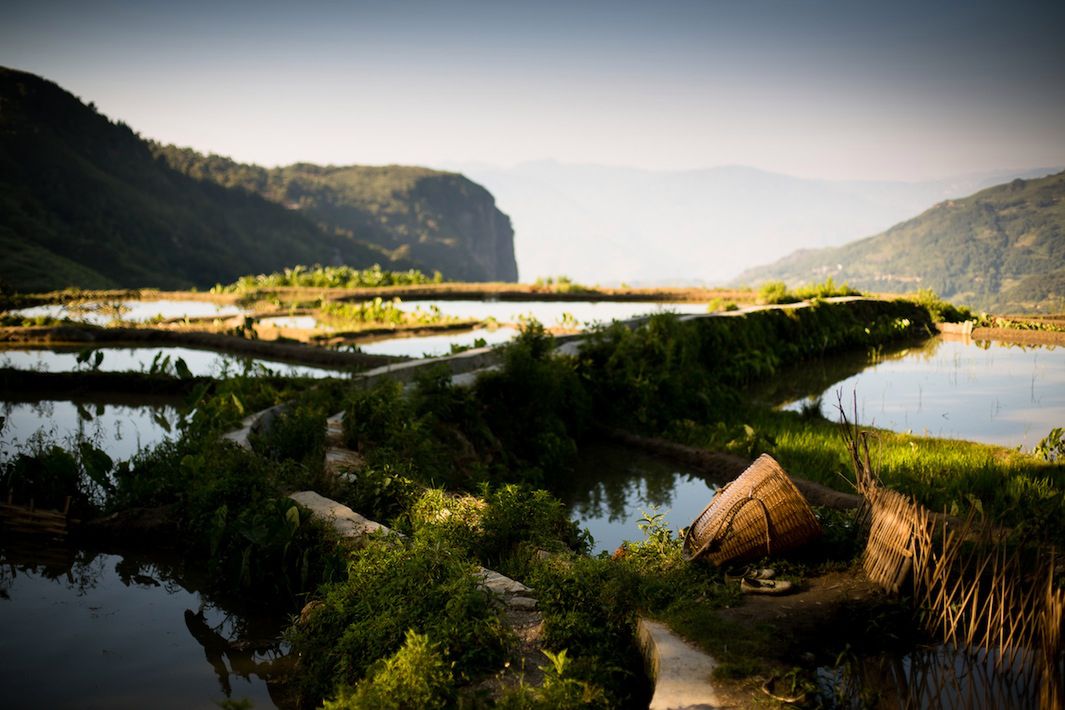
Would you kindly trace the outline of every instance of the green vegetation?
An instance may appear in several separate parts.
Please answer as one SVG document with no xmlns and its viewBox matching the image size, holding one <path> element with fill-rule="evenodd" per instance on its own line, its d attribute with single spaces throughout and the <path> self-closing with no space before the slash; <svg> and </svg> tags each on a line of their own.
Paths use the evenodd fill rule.
<svg viewBox="0 0 1065 710">
<path fill-rule="evenodd" d="M 710 313 L 719 312 L 729 312 L 739 310 L 739 306 L 734 301 L 726 301 L 720 298 L 714 298 L 709 303 L 706 311 Z"/>
<path fill-rule="evenodd" d="M 765 305 L 772 305 L 797 302 L 800 299 L 789 291 L 785 283 L 781 281 L 774 281 L 763 284 L 759 289 L 758 302 Z"/>
<path fill-rule="evenodd" d="M 743 399 L 743 387 L 774 376 L 788 365 L 848 349 L 925 337 L 933 331 L 927 311 L 909 302 L 860 301 L 841 304 L 816 302 L 805 308 L 767 310 L 730 317 L 683 321 L 668 315 L 653 316 L 641 327 L 631 330 L 615 325 L 596 331 L 581 352 L 578 372 L 594 408 L 596 418 L 605 424 L 652 433 L 663 433 L 676 421 L 688 419 L 699 422 L 716 421 L 731 412 Z"/>
<path fill-rule="evenodd" d="M 458 321 L 456 319 L 443 315 L 438 307 L 434 305 L 427 312 L 418 308 L 412 311 L 405 311 L 399 307 L 400 299 L 385 300 L 380 297 L 362 302 L 327 301 L 323 303 L 317 312 L 321 319 L 339 327 L 368 324 L 401 325 L 433 325 Z"/>
<path fill-rule="evenodd" d="M 768 305 L 792 303 L 801 301 L 846 296 L 861 296 L 861 292 L 853 289 L 846 283 L 837 286 L 830 276 L 824 282 L 802 286 L 791 291 L 783 281 L 772 281 L 764 283 L 759 289 L 758 302 Z"/>
<path fill-rule="evenodd" d="M 537 277 L 534 283 L 534 287 L 554 293 L 573 294 L 589 294 L 597 292 L 595 288 L 586 286 L 575 282 L 569 277 L 565 275 L 557 276 Z"/>
<path fill-rule="evenodd" d="M 963 516 L 971 509 L 1002 525 L 1013 527 L 1019 536 L 1045 541 L 1065 542 L 1059 523 L 1065 513 L 1065 482 L 1062 467 L 1013 449 L 970 442 L 925 437 L 873 429 L 870 447 L 885 485 L 912 495 L 930 509 Z M 681 443 L 746 455 L 764 451 L 772 454 L 792 474 L 845 490 L 853 478 L 849 456 L 841 439 L 839 425 L 815 415 L 775 411 L 755 405 L 741 407 L 723 422 L 699 425 L 689 421 L 671 429 L 667 435 Z M 756 438 L 757 444 L 748 450 L 749 439 Z"/>
<path fill-rule="evenodd" d="M 1052 320 L 1042 320 L 1034 318 L 1018 318 L 991 316 L 982 313 L 979 318 L 974 318 L 974 325 L 978 327 L 998 328 L 1030 331 L 1053 332 L 1065 332 L 1065 318 L 1059 318 Z"/>
<path fill-rule="evenodd" d="M 970 309 L 963 307 L 958 307 L 941 298 L 930 288 L 917 289 L 913 296 L 909 297 L 913 302 L 926 308 L 931 315 L 934 322 L 946 322 L 957 323 L 972 319 L 973 315 Z"/>
<path fill-rule="evenodd" d="M 320 598 L 304 621 L 293 628 L 290 639 L 301 658 L 299 680 L 304 697 L 312 698 L 330 695 L 339 686 L 356 684 L 378 660 L 400 651 L 411 630 L 428 637 L 438 648 L 457 680 L 467 682 L 502 666 L 509 635 L 500 608 L 492 603 L 491 593 L 475 584 L 474 566 L 451 546 L 445 536 L 417 535 L 409 543 L 385 538 L 372 539 L 350 557 L 346 579 L 320 589 Z"/>
<path fill-rule="evenodd" d="M 365 679 L 352 690 L 342 687 L 336 699 L 325 701 L 324 710 L 406 710 L 410 708 L 443 708 L 452 697 L 453 679 L 451 669 L 436 646 L 427 637 L 408 630 L 403 646 L 391 657 L 386 660 L 376 662 Z"/>
<path fill-rule="evenodd" d="M 772 264 L 744 272 L 737 281 L 749 283 L 773 279 L 791 284 L 800 283 L 812 274 L 829 274 L 846 280 L 864 290 L 879 292 L 905 292 L 929 288 L 950 300 L 985 310 L 1011 312 L 1060 310 L 1065 300 L 1065 252 L 1060 245 L 1065 219 L 1065 172 L 1039 179 L 1017 180 L 981 191 L 970 197 L 942 202 L 918 216 L 877 235 L 835 248 L 799 251 Z"/>
<path fill-rule="evenodd" d="M 443 279 L 439 271 L 430 276 L 413 269 L 405 271 L 387 271 L 377 264 L 365 269 L 358 269 L 346 266 L 323 266 L 316 264 L 310 267 L 300 265 L 269 274 L 246 275 L 227 285 L 217 284 L 211 289 L 211 293 L 246 293 L 286 287 L 325 288 L 370 288 L 441 283 Z"/>
</svg>

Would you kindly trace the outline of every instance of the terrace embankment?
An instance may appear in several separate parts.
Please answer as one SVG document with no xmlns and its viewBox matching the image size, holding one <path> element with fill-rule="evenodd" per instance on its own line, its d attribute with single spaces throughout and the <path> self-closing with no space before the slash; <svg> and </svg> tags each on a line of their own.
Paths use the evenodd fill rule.
<svg viewBox="0 0 1065 710">
<path fill-rule="evenodd" d="M 576 287 L 562 289 L 532 284 L 488 283 L 442 283 L 407 286 L 340 289 L 293 287 L 268 288 L 258 292 L 260 296 L 268 293 L 289 298 L 331 298 L 337 300 L 359 300 L 377 297 L 396 297 L 407 300 L 434 299 L 541 301 L 632 301 L 703 302 L 718 299 L 742 302 L 753 302 L 757 294 L 749 290 L 688 288 L 618 288 Z"/>
</svg>

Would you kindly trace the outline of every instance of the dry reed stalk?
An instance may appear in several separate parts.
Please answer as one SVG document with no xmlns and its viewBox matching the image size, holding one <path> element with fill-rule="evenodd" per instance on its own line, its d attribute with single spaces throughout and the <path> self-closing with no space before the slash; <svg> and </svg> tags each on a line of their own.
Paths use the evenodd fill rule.
<svg viewBox="0 0 1065 710">
<path fill-rule="evenodd" d="M 1065 610 L 1065 590 L 1053 587 L 1054 554 L 1037 547 L 1032 559 L 1023 549 L 1011 546 L 1008 536 L 988 525 L 979 524 L 972 512 L 960 523 L 932 513 L 908 496 L 883 488 L 872 462 L 867 435 L 858 427 L 855 402 L 855 423 L 849 422 L 840 399 L 841 431 L 854 468 L 855 486 L 865 500 L 858 519 L 869 533 L 862 560 L 865 572 L 872 581 L 897 594 L 908 576 L 912 576 L 913 602 L 926 612 L 925 625 L 949 644 L 983 654 L 996 672 L 1013 676 L 1028 687 L 1039 679 L 1043 707 L 1061 707 L 1065 699 L 1062 677 L 1063 660 L 1062 623 Z"/>
</svg>

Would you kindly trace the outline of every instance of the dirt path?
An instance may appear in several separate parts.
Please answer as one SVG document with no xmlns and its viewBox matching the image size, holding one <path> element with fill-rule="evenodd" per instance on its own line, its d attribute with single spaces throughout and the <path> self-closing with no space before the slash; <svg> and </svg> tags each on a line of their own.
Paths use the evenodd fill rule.
<svg viewBox="0 0 1065 710">
<path fill-rule="evenodd" d="M 878 608 L 882 609 L 886 598 L 883 592 L 857 571 L 830 573 L 806 580 L 797 592 L 782 596 L 745 595 L 742 605 L 715 612 L 719 619 L 731 629 L 751 629 L 751 635 L 764 639 L 765 647 L 759 658 L 771 667 L 770 675 L 780 676 L 797 667 L 810 668 L 819 665 L 831 665 L 838 650 L 868 632 L 868 619 L 875 616 Z M 781 707 L 762 690 L 767 679 L 763 674 L 740 680 L 718 680 L 718 688 L 734 707 Z"/>
</svg>

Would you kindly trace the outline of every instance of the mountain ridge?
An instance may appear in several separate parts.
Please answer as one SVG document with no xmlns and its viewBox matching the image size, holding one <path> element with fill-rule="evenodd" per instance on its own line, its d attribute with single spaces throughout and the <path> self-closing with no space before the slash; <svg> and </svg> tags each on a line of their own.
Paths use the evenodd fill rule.
<svg viewBox="0 0 1065 710">
<path fill-rule="evenodd" d="M 1065 170 L 1052 175 L 1031 180 L 1017 179 L 979 191 L 967 197 L 941 201 L 925 211 L 882 232 L 839 247 L 796 251 L 774 262 L 744 272 L 733 283 L 753 283 L 778 279 L 792 286 L 830 277 L 864 290 L 903 292 L 929 287 L 945 298 L 976 307 L 1001 310 L 1036 310 L 1065 303 Z"/>
<path fill-rule="evenodd" d="M 361 234 L 326 230 L 303 215 L 252 192 L 194 178 L 169 166 L 142 137 L 120 120 L 113 121 L 55 83 L 33 74 L 0 67 L 0 254 L 0 285 L 8 289 L 43 290 L 73 286 L 88 288 L 133 287 L 183 288 L 208 286 L 250 273 L 268 272 L 301 263 L 346 264 L 363 268 L 379 262 L 387 268 L 438 268 L 434 263 L 416 263 L 402 248 L 405 233 L 380 226 L 372 236 L 390 238 L 384 246 L 364 241 Z M 487 212 L 510 228 L 505 215 Z M 512 234 L 500 229 L 501 239 L 512 239 Z"/>
<path fill-rule="evenodd" d="M 799 246 L 810 248 L 839 245 L 864 235 L 875 234 L 947 197 L 958 197 L 1015 176 L 1036 177 L 1061 168 L 989 171 L 928 181 L 836 181 L 796 177 L 749 166 L 722 166 L 676 171 L 560 163 L 556 161 L 531 161 L 506 167 L 474 163 L 452 163 L 441 166 L 459 170 L 490 189 L 500 207 L 510 215 L 516 230 L 515 248 L 524 273 L 530 276 L 566 274 L 580 281 L 666 283 L 682 281 L 720 284 L 765 261 L 766 254 L 787 254 Z"/>
</svg>

